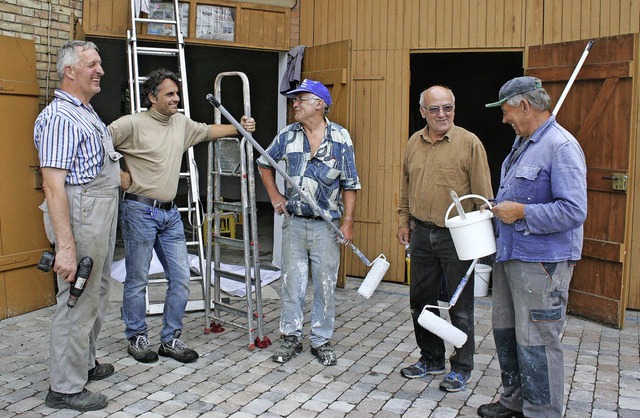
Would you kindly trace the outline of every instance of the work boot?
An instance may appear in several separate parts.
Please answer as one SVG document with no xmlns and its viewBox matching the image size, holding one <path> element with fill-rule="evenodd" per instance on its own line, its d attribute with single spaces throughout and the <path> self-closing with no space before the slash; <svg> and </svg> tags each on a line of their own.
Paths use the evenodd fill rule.
<svg viewBox="0 0 640 418">
<path fill-rule="evenodd" d="M 518 418 L 524 418 L 524 414 L 519 411 L 512 410 L 499 402 L 494 403 L 486 404 L 480 406 L 477 411 L 480 417 L 497 418 L 509 418 L 513 417 Z"/>
<path fill-rule="evenodd" d="M 152 350 L 151 345 L 146 335 L 140 334 L 142 335 L 137 335 L 130 338 L 129 341 L 128 353 L 136 360 L 143 363 L 150 363 L 158 361 L 158 356 L 155 351 Z"/>
<path fill-rule="evenodd" d="M 318 347 L 311 347 L 311 352 L 318 360 L 322 365 L 327 366 L 337 365 L 337 359 L 335 354 L 331 346 L 330 342 L 326 342 L 326 343 Z"/>
<path fill-rule="evenodd" d="M 295 335 L 285 336 L 284 334 L 281 338 L 281 344 L 272 357 L 272 361 L 280 363 L 284 363 L 288 361 L 302 351 L 303 347 L 302 343 L 298 339 Z"/>
<path fill-rule="evenodd" d="M 96 360 L 93 368 L 88 371 L 88 381 L 95 381 L 104 379 L 114 374 L 115 370 L 114 365 L 106 363 L 105 364 L 101 364 Z"/>
<path fill-rule="evenodd" d="M 405 377 L 411 379 L 419 378 L 424 377 L 428 375 L 440 375 L 445 372 L 445 368 L 444 364 L 432 365 L 427 364 L 427 362 L 421 359 L 414 364 L 405 368 L 401 369 L 401 374 Z"/>
<path fill-rule="evenodd" d="M 104 409 L 108 404 L 108 398 L 104 395 L 91 392 L 85 389 L 81 392 L 72 394 L 66 394 L 53 391 L 50 387 L 46 399 L 46 406 L 50 408 L 61 409 L 71 409 L 79 411 L 90 411 Z"/>
<path fill-rule="evenodd" d="M 198 353 L 194 350 L 187 347 L 188 346 L 176 337 L 168 342 L 161 344 L 158 352 L 159 356 L 170 357 L 180 362 L 185 363 L 189 363 L 193 362 L 199 358 Z"/>
</svg>

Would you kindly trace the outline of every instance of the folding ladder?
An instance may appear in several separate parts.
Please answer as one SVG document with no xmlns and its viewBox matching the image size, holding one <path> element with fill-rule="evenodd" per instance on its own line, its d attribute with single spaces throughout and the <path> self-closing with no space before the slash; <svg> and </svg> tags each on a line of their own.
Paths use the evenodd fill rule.
<svg viewBox="0 0 640 418">
<path fill-rule="evenodd" d="M 207 269 L 205 277 L 207 282 L 205 299 L 213 303 L 213 313 L 207 303 L 205 307 L 205 333 L 223 331 L 222 322 L 248 330 L 249 349 L 265 348 L 272 343 L 264 335 L 258 237 L 255 192 L 255 182 L 253 160 L 253 146 L 244 138 L 220 138 L 213 143 L 209 143 L 208 157 L 206 231 L 212 231 L 207 234 L 206 265 L 211 266 L 212 260 L 215 267 Z M 224 269 L 221 262 L 221 244 L 243 249 L 244 275 Z M 219 74 L 214 81 L 214 94 L 217 100 L 221 102 L 221 82 L 226 77 L 240 77 L 242 82 L 244 115 L 251 116 L 249 85 L 247 76 L 240 72 L 225 72 Z M 222 298 L 220 285 L 222 278 L 245 284 L 245 294 L 241 309 Z M 223 236 L 221 232 L 221 221 L 227 216 L 242 216 L 242 239 Z M 225 201 L 222 195 L 222 179 L 237 179 L 240 183 L 241 200 L 237 202 Z M 222 319 L 222 312 L 246 319 L 246 324 Z M 221 123 L 221 117 L 219 110 L 215 109 L 214 123 Z M 213 283 L 210 281 L 213 269 Z M 211 293 L 212 286 L 214 294 L 212 300 Z"/>
<path fill-rule="evenodd" d="M 190 118 L 189 100 L 185 59 L 185 45 L 180 22 L 180 8 L 178 0 L 173 0 L 173 18 L 164 19 L 146 18 L 139 17 L 136 5 L 137 0 L 130 0 L 131 10 L 131 29 L 127 31 L 127 47 L 130 103 L 132 114 L 145 110 L 141 105 L 140 86 L 147 78 L 139 75 L 139 60 L 141 56 L 174 57 L 178 60 L 178 75 L 180 82 L 180 90 L 183 107 L 178 111 Z M 187 240 L 188 248 L 197 248 L 200 276 L 191 277 L 191 281 L 200 281 L 203 299 L 199 300 L 190 300 L 187 304 L 186 311 L 202 310 L 204 306 L 205 286 L 202 275 L 203 270 L 204 250 L 202 231 L 202 206 L 199 196 L 199 187 L 197 167 L 192 146 L 185 154 L 186 164 L 186 171 L 180 173 L 180 179 L 187 182 L 188 189 L 187 206 L 178 208 L 181 213 L 187 213 L 187 218 L 192 229 L 191 240 Z M 171 48 L 142 46 L 138 45 L 137 31 L 144 24 L 160 25 L 170 29 L 169 33 L 165 30 L 163 34 L 176 37 L 176 46 Z M 158 314 L 163 312 L 163 303 L 151 303 L 149 295 L 149 289 L 147 288 L 146 300 L 147 308 L 147 314 Z M 149 285 L 167 283 L 165 279 L 149 278 Z"/>
</svg>

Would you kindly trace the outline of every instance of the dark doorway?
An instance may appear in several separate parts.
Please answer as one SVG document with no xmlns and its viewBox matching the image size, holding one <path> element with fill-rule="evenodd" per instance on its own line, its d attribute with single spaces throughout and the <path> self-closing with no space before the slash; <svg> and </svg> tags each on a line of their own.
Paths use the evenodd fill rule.
<svg viewBox="0 0 640 418">
<path fill-rule="evenodd" d="M 207 93 L 213 93 L 214 79 L 219 73 L 229 71 L 240 71 L 246 74 L 249 80 L 251 101 L 251 112 L 256 121 L 257 127 L 254 137 L 265 149 L 277 133 L 278 70 L 279 52 L 259 51 L 196 45 L 186 45 L 185 56 L 187 70 L 191 118 L 197 122 L 214 123 L 214 109 L 205 98 Z M 129 114 L 128 93 L 128 75 L 126 41 L 122 39 L 88 38 L 99 47 L 105 73 L 102 82 L 102 91 L 92 99 L 92 105 L 107 125 L 122 115 Z M 221 94 L 223 106 L 236 118 L 240 119 L 243 112 L 242 84 L 236 76 L 222 82 Z M 150 56 L 140 60 L 139 72 L 142 77 L 155 69 L 162 68 L 177 71 L 177 58 Z M 207 184 L 207 144 L 198 144 L 194 150 L 199 173 L 201 198 L 206 202 Z M 236 182 L 228 182 L 224 179 L 222 185 L 225 198 L 236 200 L 240 200 L 240 193 Z M 268 197 L 257 175 L 256 200 L 261 201 L 268 201 Z M 186 194 L 186 185 L 181 181 L 178 194 Z M 149 46 L 176 47 L 168 44 L 149 43 Z M 229 123 L 223 118 L 222 123 Z"/>
<path fill-rule="evenodd" d="M 476 134 L 484 144 L 487 154 L 492 176 L 492 184 L 495 192 L 499 183 L 500 168 L 503 160 L 511 149 L 515 134 L 511 126 L 502 124 L 500 108 L 485 108 L 485 104 L 497 100 L 499 89 L 506 81 L 523 73 L 521 52 L 473 52 L 471 53 L 412 53 L 410 59 L 411 78 L 410 93 L 410 134 L 422 128 L 426 124 L 419 111 L 419 95 L 424 89 L 436 84 L 447 86 L 453 91 L 456 101 L 455 124 Z"/>
</svg>

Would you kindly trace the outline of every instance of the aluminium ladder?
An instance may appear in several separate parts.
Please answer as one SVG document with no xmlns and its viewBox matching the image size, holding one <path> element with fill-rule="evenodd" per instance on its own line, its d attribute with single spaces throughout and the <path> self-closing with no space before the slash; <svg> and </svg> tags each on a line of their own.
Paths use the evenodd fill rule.
<svg viewBox="0 0 640 418">
<path fill-rule="evenodd" d="M 213 231 L 207 234 L 206 265 L 210 267 L 213 260 L 214 268 L 208 268 L 206 272 L 206 300 L 213 304 L 213 313 L 207 303 L 205 307 L 205 333 L 223 331 L 222 322 L 248 330 L 249 349 L 265 348 L 272 343 L 264 334 L 257 222 L 253 160 L 253 146 L 244 138 L 220 138 L 213 143 L 208 144 L 207 207 L 206 217 L 206 231 Z M 240 77 L 242 82 L 244 115 L 251 117 L 249 85 L 247 76 L 241 72 L 222 72 L 214 80 L 214 97 L 221 102 L 221 82 L 226 77 Z M 243 249 L 244 275 L 225 269 L 221 261 L 221 244 Z M 221 279 L 225 279 L 245 284 L 245 296 L 241 302 L 242 308 L 232 306 L 231 301 L 221 297 Z M 227 237 L 221 234 L 221 221 L 223 217 L 238 217 L 242 215 L 242 239 Z M 222 199 L 222 180 L 235 178 L 240 181 L 241 202 L 233 202 Z M 224 313 L 246 318 L 246 323 L 239 323 L 221 318 Z M 215 108 L 214 123 L 221 123 L 221 112 Z M 211 293 L 212 285 L 214 293 L 212 300 Z M 213 283 L 210 279 L 213 271 Z"/>
<path fill-rule="evenodd" d="M 146 110 L 141 107 L 140 86 L 147 78 L 139 75 L 139 56 L 176 57 L 178 61 L 178 75 L 180 82 L 180 90 L 183 108 L 178 110 L 189 118 L 190 114 L 185 57 L 185 45 L 180 22 L 180 8 L 178 0 L 173 0 L 173 18 L 165 19 L 145 18 L 139 17 L 136 8 L 136 0 L 130 0 L 131 10 L 131 29 L 127 30 L 127 49 L 131 114 Z M 191 240 L 187 240 L 187 246 L 191 248 L 196 247 L 198 255 L 200 276 L 191 278 L 191 281 L 200 281 L 203 299 L 199 300 L 190 300 L 187 304 L 186 311 L 202 310 L 204 306 L 205 286 L 202 273 L 203 271 L 204 249 L 202 231 L 202 206 L 199 196 L 199 187 L 197 166 L 195 161 L 193 148 L 191 146 L 186 153 L 186 171 L 180 173 L 180 180 L 187 180 L 188 190 L 187 206 L 178 208 L 181 213 L 186 212 L 192 231 Z M 142 24 L 155 24 L 170 28 L 171 36 L 176 35 L 176 46 L 172 48 L 142 46 L 138 45 L 137 29 L 144 26 Z M 147 309 L 147 314 L 158 314 L 163 312 L 164 303 L 151 303 L 149 296 L 149 288 L 147 287 L 146 299 Z M 167 283 L 166 279 L 150 278 L 149 285 L 163 283 Z"/>
</svg>

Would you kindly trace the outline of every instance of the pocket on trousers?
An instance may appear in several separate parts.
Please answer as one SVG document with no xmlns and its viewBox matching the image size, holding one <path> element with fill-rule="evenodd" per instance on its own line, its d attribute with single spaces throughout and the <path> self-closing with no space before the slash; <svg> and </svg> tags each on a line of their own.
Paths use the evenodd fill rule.
<svg viewBox="0 0 640 418">
<path fill-rule="evenodd" d="M 562 308 L 553 308 L 551 309 L 531 309 L 530 314 L 532 322 L 545 322 L 558 321 L 562 319 Z"/>
</svg>

